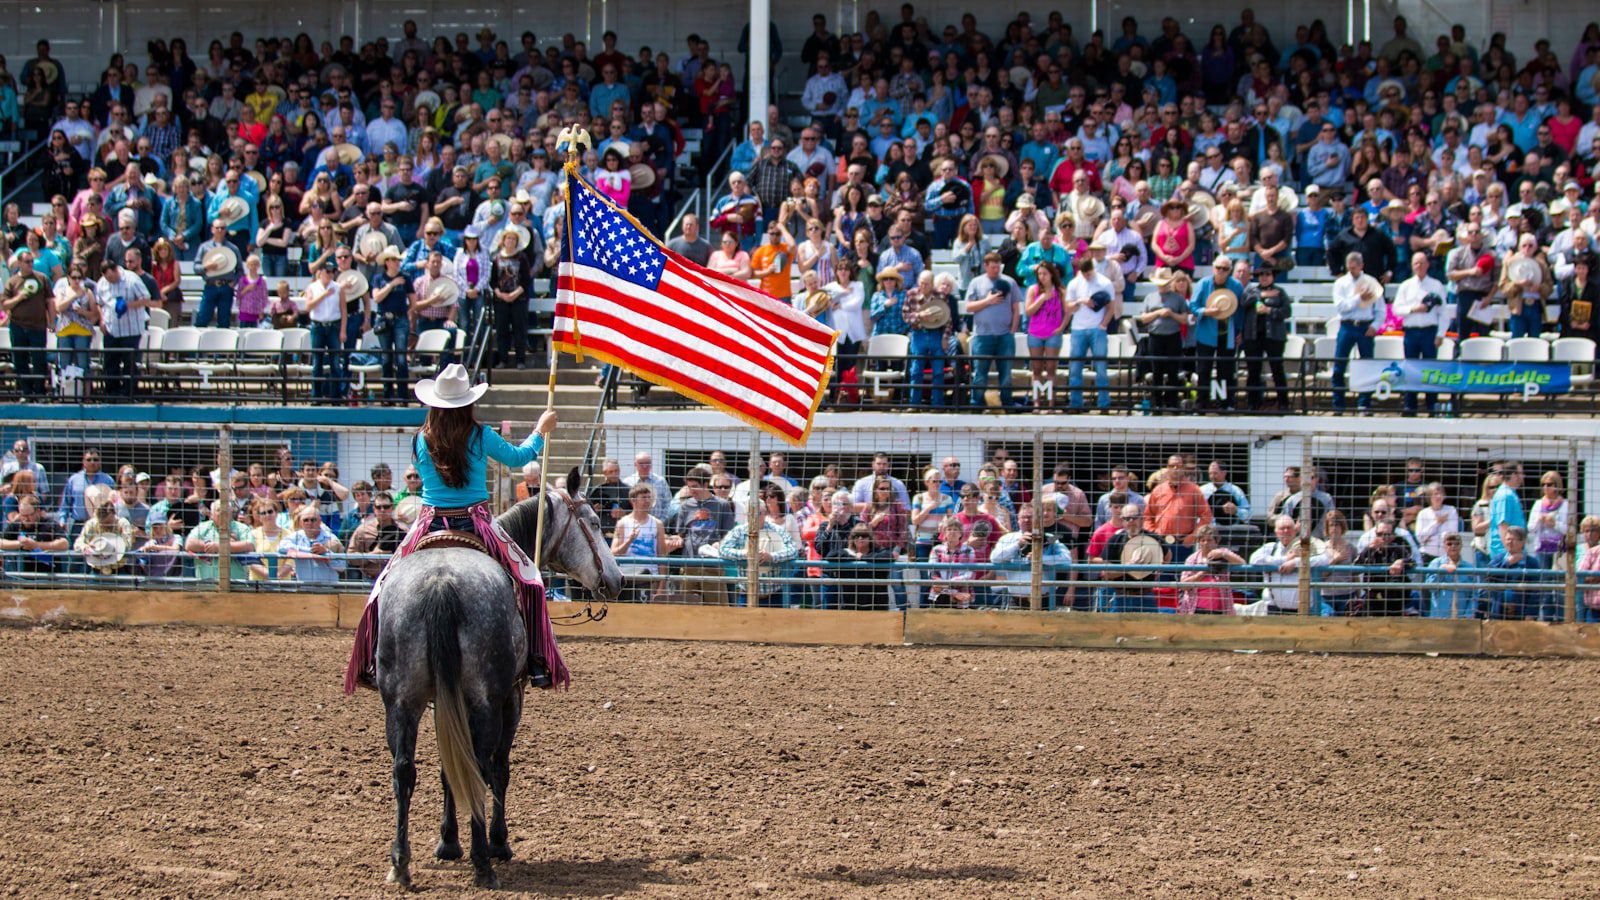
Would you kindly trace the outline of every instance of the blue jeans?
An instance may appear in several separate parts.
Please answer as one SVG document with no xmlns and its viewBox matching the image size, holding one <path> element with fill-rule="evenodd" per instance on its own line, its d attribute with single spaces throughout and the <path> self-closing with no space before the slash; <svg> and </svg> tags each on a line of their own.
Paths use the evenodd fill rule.
<svg viewBox="0 0 1600 900">
<path fill-rule="evenodd" d="M 1323 247 L 1297 247 L 1294 252 L 1295 259 L 1298 265 L 1313 266 L 1322 266 L 1326 264 L 1326 253 Z"/>
<path fill-rule="evenodd" d="M 1475 331 L 1481 333 L 1487 333 L 1488 327 L 1467 319 L 1467 314 L 1478 301 L 1483 298 L 1484 294 L 1479 292 L 1458 289 L 1456 293 L 1456 303 L 1457 307 L 1454 324 L 1458 342 L 1467 338 Z"/>
<path fill-rule="evenodd" d="M 1436 354 L 1435 340 L 1437 336 L 1437 326 L 1407 328 L 1403 331 L 1404 355 L 1407 360 L 1426 360 L 1435 358 Z M 1417 408 L 1417 392 L 1406 392 L 1404 396 L 1404 407 L 1407 412 L 1415 412 Z M 1426 394 L 1426 402 L 1429 413 L 1433 412 L 1436 406 L 1437 394 Z"/>
<path fill-rule="evenodd" d="M 48 332 L 44 329 L 29 328 L 12 323 L 8 325 L 12 348 L 11 357 L 15 371 L 19 390 L 23 397 L 39 399 L 45 396 L 48 373 L 46 351 Z"/>
<path fill-rule="evenodd" d="M 1361 359 L 1371 359 L 1374 355 L 1375 337 L 1368 334 L 1368 323 L 1341 323 L 1336 337 L 1335 358 L 1332 374 L 1333 409 L 1343 411 L 1346 406 L 1346 372 L 1352 348 L 1358 351 Z M 1371 392 L 1364 392 L 1358 395 L 1358 407 L 1364 410 L 1370 406 Z"/>
<path fill-rule="evenodd" d="M 287 255 L 277 255 L 261 253 L 262 267 L 262 272 L 264 276 L 276 278 L 286 278 L 289 274 L 290 265 Z"/>
<path fill-rule="evenodd" d="M 382 354 L 383 376 L 383 397 L 387 400 L 406 398 L 409 390 L 409 372 L 408 359 L 410 332 L 410 324 L 405 313 L 395 315 L 390 328 L 378 336 Z"/>
<path fill-rule="evenodd" d="M 339 391 L 343 379 L 344 355 L 340 334 L 340 321 L 313 322 L 310 331 L 310 343 L 313 353 L 313 397 L 337 400 L 341 395 Z"/>
<path fill-rule="evenodd" d="M 914 329 L 910 335 L 909 346 L 908 379 L 911 386 L 908 403 L 914 408 L 923 406 L 925 392 L 923 386 L 928 383 L 926 373 L 931 367 L 932 405 L 938 407 L 944 406 L 945 367 L 946 363 L 942 330 Z"/>
<path fill-rule="evenodd" d="M 1069 340 L 1069 401 L 1072 408 L 1080 410 L 1083 406 L 1082 388 L 1084 360 L 1093 356 L 1098 389 L 1098 405 L 1102 410 L 1110 407 L 1106 356 L 1108 349 L 1108 336 L 1105 329 L 1071 330 Z"/>
<path fill-rule="evenodd" d="M 211 326 L 214 320 L 218 327 L 227 328 L 232 326 L 233 315 L 234 289 L 232 285 L 208 284 L 204 287 L 201 299 L 193 321 L 194 326 L 202 328 Z"/>
<path fill-rule="evenodd" d="M 93 339 L 91 335 L 58 336 L 56 360 L 57 367 L 77 366 L 81 371 L 79 378 L 88 379 L 90 371 L 90 349 Z"/>
<path fill-rule="evenodd" d="M 973 335 L 969 342 L 969 354 L 972 358 L 973 374 L 970 402 L 972 406 L 981 408 L 984 404 L 983 396 L 991 365 L 996 367 L 1002 406 L 1011 406 L 1014 397 L 1011 387 L 1012 354 L 1015 350 L 1015 342 L 1011 333 L 995 335 Z"/>
<path fill-rule="evenodd" d="M 1544 306 L 1541 300 L 1525 301 L 1522 310 L 1518 313 L 1509 315 L 1509 329 L 1512 337 L 1539 337 L 1543 329 L 1543 320 Z"/>
</svg>

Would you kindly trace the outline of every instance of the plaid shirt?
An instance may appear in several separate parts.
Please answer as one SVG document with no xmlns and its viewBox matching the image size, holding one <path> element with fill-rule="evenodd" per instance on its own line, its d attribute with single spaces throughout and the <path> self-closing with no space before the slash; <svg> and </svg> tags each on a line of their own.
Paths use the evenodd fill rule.
<svg viewBox="0 0 1600 900">
<path fill-rule="evenodd" d="M 755 162 L 748 173 L 748 177 L 752 191 L 762 204 L 764 210 L 777 210 L 785 199 L 789 197 L 789 186 L 792 179 L 801 177 L 801 173 L 797 166 L 785 159 L 773 160 L 770 155 L 765 155 Z"/>
<path fill-rule="evenodd" d="M 444 320 L 453 317 L 456 311 L 457 303 L 453 301 L 447 304 L 440 304 L 420 309 L 417 314 L 420 318 Z M 413 290 L 418 298 L 426 297 L 428 290 L 435 278 L 425 272 L 416 278 L 413 284 Z M 442 281 L 453 281 L 452 276 L 441 271 L 438 279 Z"/>
</svg>

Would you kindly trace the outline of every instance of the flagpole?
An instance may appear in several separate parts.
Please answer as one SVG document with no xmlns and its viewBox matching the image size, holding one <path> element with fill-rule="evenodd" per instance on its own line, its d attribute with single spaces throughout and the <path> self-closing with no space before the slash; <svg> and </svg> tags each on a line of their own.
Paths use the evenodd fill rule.
<svg viewBox="0 0 1600 900">
<path fill-rule="evenodd" d="M 567 204 L 566 223 L 567 237 L 566 252 L 571 252 L 572 208 L 571 200 L 572 192 L 571 181 L 577 169 L 582 151 L 579 146 L 591 146 L 591 138 L 587 131 L 578 126 L 570 126 L 559 135 L 558 142 L 564 141 L 566 146 L 566 159 L 563 169 L 566 176 L 564 200 Z M 551 455 L 554 433 L 546 438 L 540 453 L 540 475 L 533 563 L 536 570 L 541 567 L 546 508 L 545 497 L 549 475 L 544 469 Z M 554 348 L 552 335 L 545 413 L 553 412 L 560 352 Z M 569 302 L 573 287 L 569 269 Z M 575 490 L 577 485 L 568 485 L 569 491 Z M 559 291 L 559 270 L 557 285 Z"/>
</svg>

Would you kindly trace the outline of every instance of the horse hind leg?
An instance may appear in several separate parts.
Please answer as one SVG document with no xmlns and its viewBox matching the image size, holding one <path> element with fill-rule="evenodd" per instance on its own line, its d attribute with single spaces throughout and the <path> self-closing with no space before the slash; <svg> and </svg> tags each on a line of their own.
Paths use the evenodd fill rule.
<svg viewBox="0 0 1600 900">
<path fill-rule="evenodd" d="M 473 704 L 469 712 L 475 761 L 486 783 L 494 783 L 494 758 L 501 740 L 500 716 L 485 704 Z M 498 889 L 499 883 L 492 866 L 487 824 L 486 820 L 474 816 L 470 822 L 471 838 L 471 858 L 475 871 L 475 886 L 486 889 Z M 499 806 L 495 801 L 491 806 Z"/>
<path fill-rule="evenodd" d="M 509 845 L 505 809 L 505 803 L 509 780 L 509 761 L 512 744 L 520 720 L 520 696 L 515 694 L 506 701 L 503 709 L 501 735 L 493 757 L 491 785 L 493 794 L 493 811 L 489 830 L 490 854 L 492 858 L 503 861 L 512 859 L 513 853 Z"/>
<path fill-rule="evenodd" d="M 441 767 L 440 774 L 440 782 L 443 789 L 443 810 L 440 827 L 440 835 L 434 851 L 435 857 L 441 860 L 458 860 L 462 858 L 463 852 L 459 840 L 455 801 L 450 789 L 447 777 Z"/>
<path fill-rule="evenodd" d="M 415 751 L 420 713 L 396 702 L 386 710 L 386 734 L 393 761 L 392 782 L 396 805 L 396 832 L 391 848 L 391 867 L 386 880 L 409 890 L 412 886 L 410 871 L 411 851 L 408 837 L 409 809 L 416 782 Z"/>
</svg>

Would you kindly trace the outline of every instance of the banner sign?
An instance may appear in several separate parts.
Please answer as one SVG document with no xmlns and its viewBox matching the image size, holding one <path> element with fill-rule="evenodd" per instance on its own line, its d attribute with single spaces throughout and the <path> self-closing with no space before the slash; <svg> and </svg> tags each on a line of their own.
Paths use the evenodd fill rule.
<svg viewBox="0 0 1600 900">
<path fill-rule="evenodd" d="M 1395 392 L 1521 394 L 1527 396 L 1568 393 L 1571 389 L 1571 368 L 1567 363 L 1519 363 L 1507 362 L 1477 363 L 1453 361 L 1408 360 L 1352 360 L 1348 368 L 1350 389 L 1359 392 Z"/>
</svg>

